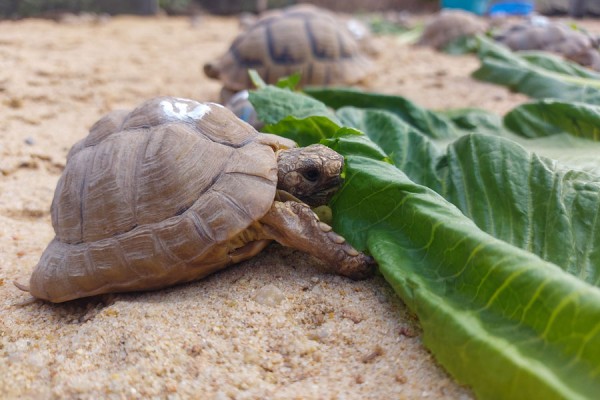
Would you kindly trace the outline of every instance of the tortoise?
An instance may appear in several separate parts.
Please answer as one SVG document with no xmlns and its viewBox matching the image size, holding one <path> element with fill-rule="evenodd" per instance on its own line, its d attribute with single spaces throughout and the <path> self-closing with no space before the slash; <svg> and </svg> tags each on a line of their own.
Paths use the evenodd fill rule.
<svg viewBox="0 0 600 400">
<path fill-rule="evenodd" d="M 233 93 L 254 87 L 247 72 L 251 69 L 255 69 L 266 83 L 275 83 L 281 78 L 298 72 L 302 76 L 299 85 L 325 85 L 352 84 L 360 81 L 366 77 L 372 68 L 372 62 L 361 50 L 360 46 L 348 25 L 343 23 L 331 12 L 307 5 L 299 5 L 281 10 L 267 12 L 254 23 L 237 36 L 226 53 L 219 59 L 204 65 L 204 72 L 208 77 L 222 81 L 221 102 L 225 103 Z"/>
<path fill-rule="evenodd" d="M 51 207 L 51 215 L 55 236 L 43 253 L 29 280 L 29 285 L 15 284 L 38 299 L 59 302 L 107 293 L 157 289 L 202 278 L 231 264 L 245 260 L 257 254 L 272 241 L 309 253 L 330 265 L 336 273 L 356 279 L 368 277 L 374 265 L 373 259 L 353 248 L 328 225 L 320 221 L 310 207 L 325 204 L 341 184 L 342 156 L 321 144 L 298 149 L 293 141 L 273 135 L 259 133 L 221 105 L 173 97 L 157 97 L 144 102 L 132 111 L 112 111 L 93 125 L 87 137 L 76 143 L 68 153 L 66 167 L 57 184 Z"/>
<path fill-rule="evenodd" d="M 545 19 L 538 19 L 522 22 L 503 27 L 493 38 L 514 51 L 538 50 L 551 52 L 582 65 L 600 71 L 600 54 L 598 50 L 599 44 L 598 39 L 581 30 L 574 29 L 564 24 L 549 22 Z"/>
<path fill-rule="evenodd" d="M 466 36 L 472 36 L 477 34 L 484 33 L 487 29 L 487 25 L 483 19 L 472 13 L 456 9 L 444 9 L 427 23 L 421 36 L 417 44 L 432 47 L 438 50 L 442 50 L 453 41 Z"/>
</svg>

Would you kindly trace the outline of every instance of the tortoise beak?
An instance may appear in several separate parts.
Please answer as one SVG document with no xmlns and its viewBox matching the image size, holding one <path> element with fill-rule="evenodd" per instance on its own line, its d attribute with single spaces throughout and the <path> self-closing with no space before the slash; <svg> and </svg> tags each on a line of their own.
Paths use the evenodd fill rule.
<svg viewBox="0 0 600 400">
<path fill-rule="evenodd" d="M 312 207 L 316 207 L 328 204 L 328 203 L 336 192 L 340 189 L 343 183 L 343 178 L 336 176 L 328 181 L 324 188 L 317 192 L 310 195 L 305 198 L 299 198 L 305 203 Z"/>
</svg>

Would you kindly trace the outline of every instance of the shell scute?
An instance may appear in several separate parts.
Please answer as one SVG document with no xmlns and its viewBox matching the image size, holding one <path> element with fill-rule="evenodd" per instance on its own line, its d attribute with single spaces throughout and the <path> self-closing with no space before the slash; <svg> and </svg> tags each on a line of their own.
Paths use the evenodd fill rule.
<svg viewBox="0 0 600 400">
<path fill-rule="evenodd" d="M 116 239 L 108 238 L 106 240 L 95 242 L 89 245 L 88 251 L 91 264 L 95 266 L 96 270 L 95 273 L 99 280 L 103 281 L 103 283 L 114 282 L 121 278 L 124 275 L 122 270 L 113 268 L 116 265 L 126 265 L 125 255 L 123 254 L 123 250 Z"/>
<path fill-rule="evenodd" d="M 134 202 L 137 225 L 152 224 L 178 214 L 192 206 L 199 198 L 202 193 L 206 192 L 219 177 L 224 166 L 235 150 L 227 146 L 218 145 L 206 138 L 196 134 L 194 130 L 185 126 L 181 128 L 170 125 L 158 128 L 152 137 L 157 139 L 149 141 L 144 157 L 139 163 L 140 170 L 136 179 L 131 183 L 136 190 Z"/>
<path fill-rule="evenodd" d="M 129 114 L 129 111 L 125 110 L 116 110 L 109 113 L 96 122 L 90 129 L 88 136 L 76 143 L 70 150 L 67 156 L 67 162 L 74 155 L 86 147 L 93 146 L 99 143 L 112 134 L 120 131 L 124 121 Z"/>
<path fill-rule="evenodd" d="M 298 19 L 291 19 L 282 21 L 274 21 L 271 23 L 266 23 L 262 29 L 255 29 L 262 34 L 266 43 L 261 43 L 261 47 L 265 47 L 265 53 L 263 56 L 268 60 L 268 64 L 263 61 L 263 64 L 290 65 L 300 64 L 308 61 L 310 58 L 311 47 L 304 43 L 308 38 L 310 44 L 310 35 L 305 38 L 293 35 L 293 32 L 301 31 L 307 28 L 305 21 Z"/>
<path fill-rule="evenodd" d="M 66 172 L 69 168 L 70 163 L 68 161 L 65 169 L 57 184 L 51 207 L 51 217 L 53 227 L 58 238 L 65 243 L 78 243 L 82 241 L 82 228 L 81 207 L 82 195 L 86 172 L 85 170 L 76 169 L 68 173 Z"/>
<path fill-rule="evenodd" d="M 79 202 L 79 219 L 80 231 L 79 240 L 73 241 L 63 236 L 61 229 L 57 229 L 57 234 L 59 238 L 67 243 L 89 242 L 110 236 L 117 233 L 127 232 L 136 225 L 135 198 L 135 190 L 132 190 L 137 169 L 136 165 L 145 144 L 145 137 L 140 133 L 129 136 L 127 146 L 123 145 L 124 140 L 118 134 L 106 140 L 100 145 L 88 148 L 77 155 L 67 166 L 68 170 L 63 176 L 68 176 L 78 170 L 86 170 L 84 180 L 78 185 L 66 185 L 66 191 L 61 194 L 61 199 L 54 204 L 60 204 L 71 196 L 76 197 Z M 104 215 L 102 219 L 95 216 Z M 74 191 L 80 192 L 75 196 Z"/>
<path fill-rule="evenodd" d="M 162 224 L 155 232 L 159 242 L 171 254 L 180 262 L 188 262 L 193 259 L 202 255 L 211 247 L 216 245 L 215 234 L 209 225 L 191 211 L 187 211 L 184 215 L 172 218 L 168 223 Z"/>
<path fill-rule="evenodd" d="M 152 230 L 147 227 L 143 227 L 134 234 L 125 235 L 117 240 L 125 260 L 125 265 L 131 274 L 141 279 L 147 276 L 160 273 L 163 268 L 160 266 L 164 264 L 162 253 L 156 251 L 155 238 Z"/>
</svg>

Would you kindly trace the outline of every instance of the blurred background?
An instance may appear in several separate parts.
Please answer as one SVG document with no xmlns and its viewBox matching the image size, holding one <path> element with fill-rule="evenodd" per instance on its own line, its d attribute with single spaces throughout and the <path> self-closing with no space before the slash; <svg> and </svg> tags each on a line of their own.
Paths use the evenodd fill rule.
<svg viewBox="0 0 600 400">
<path fill-rule="evenodd" d="M 395 9 L 403 9 L 413 11 L 432 11 L 439 8 L 439 1 L 435 0 L 321 0 L 305 1 L 283 0 L 142 0 L 0 0 L 0 18 L 18 18 L 40 16 L 51 16 L 58 13 L 77 13 L 86 12 L 91 13 L 151 15 L 159 13 L 166 13 L 172 15 L 187 15 L 202 12 L 225 15 L 243 12 L 258 12 L 268 8 L 277 8 L 299 3 L 309 3 L 339 11 L 350 11 L 354 12 L 369 11 L 377 11 Z"/>
<path fill-rule="evenodd" d="M 495 3 L 519 3 L 525 1 L 487 0 L 314 0 L 310 1 L 290 0 L 128 0 L 0 0 L 0 18 L 11 18 L 42 17 L 51 18 L 62 13 L 90 13 L 116 15 L 121 14 L 153 15 L 158 14 L 179 15 L 192 15 L 202 13 L 225 15 L 247 12 L 259 12 L 269 8 L 283 7 L 299 3 L 310 3 L 338 11 L 358 13 L 389 10 L 417 12 L 432 12 L 448 5 L 463 4 L 466 9 L 491 6 Z M 527 3 L 535 3 L 536 12 L 549 15 L 566 14 L 577 17 L 587 15 L 600 15 L 600 0 L 531 0 Z"/>
</svg>

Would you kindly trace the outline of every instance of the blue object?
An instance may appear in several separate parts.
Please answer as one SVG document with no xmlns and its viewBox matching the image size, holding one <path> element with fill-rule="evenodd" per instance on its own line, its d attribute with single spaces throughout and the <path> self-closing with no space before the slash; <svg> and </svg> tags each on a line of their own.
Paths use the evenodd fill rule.
<svg viewBox="0 0 600 400">
<path fill-rule="evenodd" d="M 489 8 L 488 12 L 490 16 L 499 15 L 518 15 L 523 16 L 528 15 L 532 13 L 534 9 L 534 1 L 497 1 L 492 4 Z"/>
<path fill-rule="evenodd" d="M 483 15 L 487 9 L 488 0 L 441 0 L 441 8 L 460 9 L 465 10 L 479 15 Z"/>
</svg>

